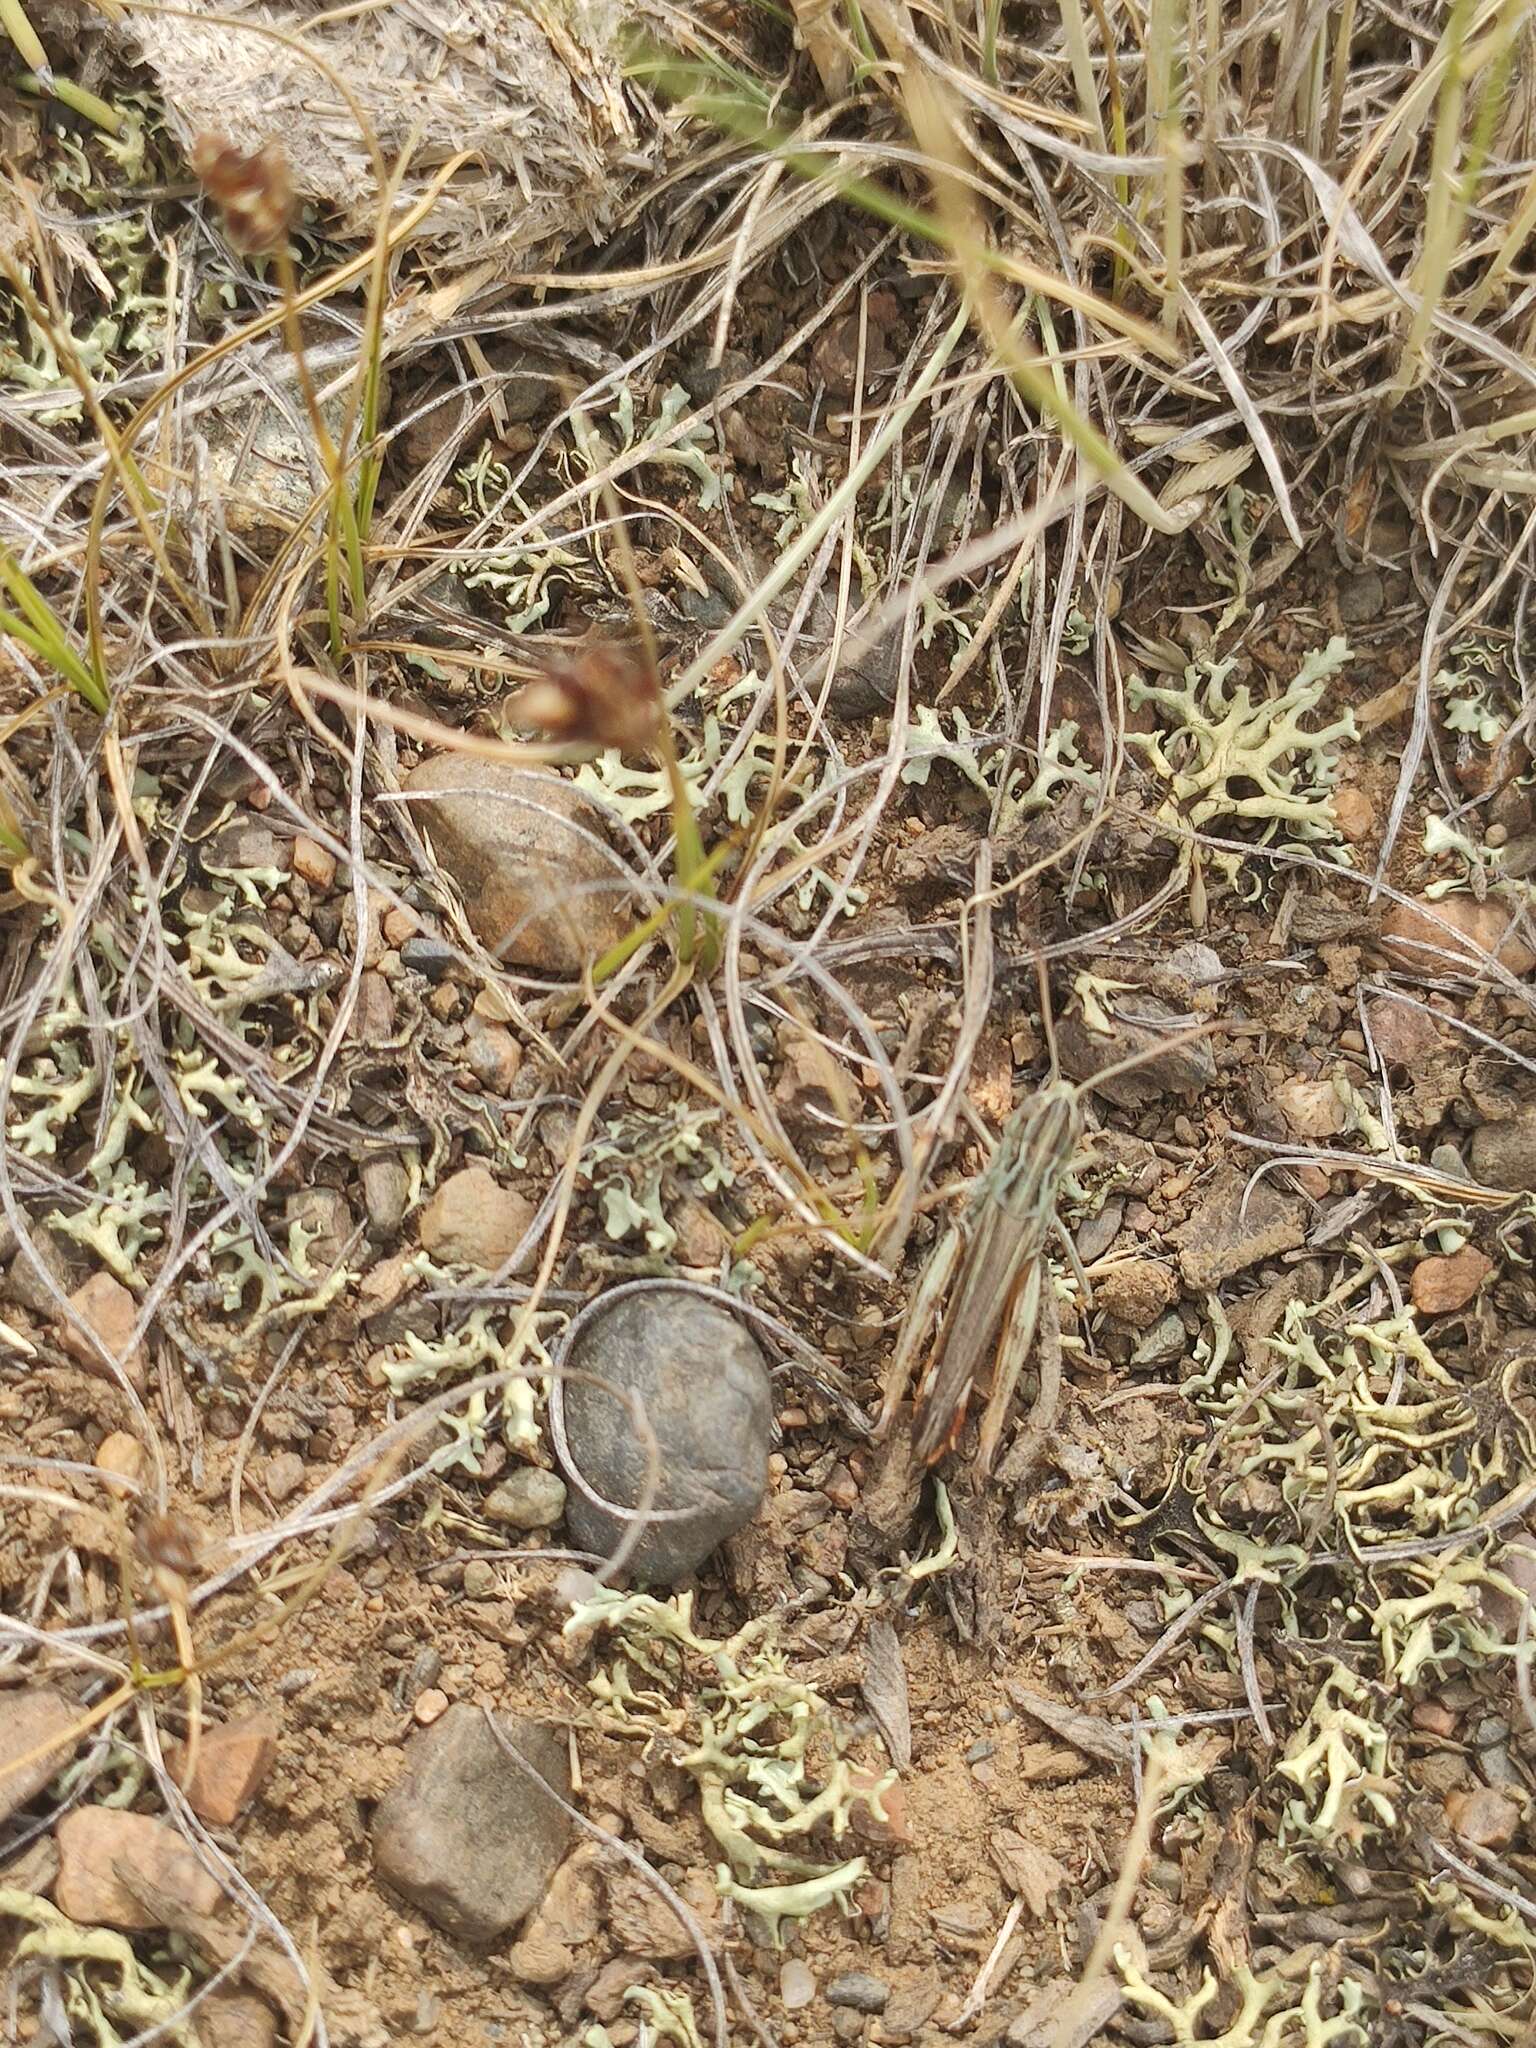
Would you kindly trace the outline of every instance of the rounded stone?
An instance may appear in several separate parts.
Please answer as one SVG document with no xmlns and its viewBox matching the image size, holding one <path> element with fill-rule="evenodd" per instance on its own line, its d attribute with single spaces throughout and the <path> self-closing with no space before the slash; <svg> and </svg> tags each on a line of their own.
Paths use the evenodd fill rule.
<svg viewBox="0 0 1536 2048">
<path fill-rule="evenodd" d="M 660 1283 L 638 1287 L 588 1311 L 563 1362 L 605 1384 L 557 1383 L 551 1405 L 555 1449 L 571 1480 L 566 1523 L 576 1544 L 605 1556 L 615 1549 L 627 1523 L 589 1497 L 586 1488 L 623 1509 L 639 1505 L 647 1468 L 645 1447 L 622 1395 L 638 1396 L 657 1441 L 660 1459 L 655 1511 L 627 1565 L 636 1579 L 668 1583 L 690 1576 L 715 1547 L 754 1516 L 766 1490 L 772 1414 L 772 1385 L 761 1350 L 729 1310 L 683 1287 Z"/>
<path fill-rule="evenodd" d="M 549 1529 L 560 1520 L 566 1506 L 567 1488 L 557 1474 L 538 1467 L 523 1465 L 496 1486 L 485 1502 L 483 1511 L 487 1521 L 522 1531 Z"/>
</svg>

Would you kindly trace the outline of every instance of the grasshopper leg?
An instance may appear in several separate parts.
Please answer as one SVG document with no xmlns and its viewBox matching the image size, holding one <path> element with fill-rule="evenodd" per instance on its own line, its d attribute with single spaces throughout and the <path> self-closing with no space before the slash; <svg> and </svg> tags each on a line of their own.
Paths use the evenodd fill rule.
<svg viewBox="0 0 1536 2048">
<path fill-rule="evenodd" d="M 1017 1383 L 1030 1353 L 1039 1319 L 1042 1282 L 1042 1274 L 1048 1273 L 1043 1260 L 1031 1261 L 1007 1303 L 997 1351 L 992 1388 L 980 1430 L 977 1456 L 980 1475 L 986 1477 L 990 1472 Z"/>
<path fill-rule="evenodd" d="M 939 1308 L 952 1282 L 964 1246 L 965 1232 L 958 1224 L 949 1227 L 930 1256 L 911 1301 L 893 1353 L 875 1434 L 877 1440 L 884 1439 L 911 1381 L 916 1360 L 937 1322 Z"/>
</svg>

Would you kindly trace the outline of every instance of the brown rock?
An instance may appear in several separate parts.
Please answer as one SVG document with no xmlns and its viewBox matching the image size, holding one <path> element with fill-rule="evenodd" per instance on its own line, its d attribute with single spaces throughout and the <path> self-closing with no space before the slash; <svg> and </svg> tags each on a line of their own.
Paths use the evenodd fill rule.
<svg viewBox="0 0 1536 2048">
<path fill-rule="evenodd" d="M 390 947 L 398 948 L 420 931 L 420 920 L 417 913 L 405 906 L 393 905 L 384 913 L 381 923 L 382 935 Z"/>
<path fill-rule="evenodd" d="M 1367 1019 L 1372 1039 L 1381 1057 L 1396 1064 L 1412 1064 L 1423 1060 L 1442 1046 L 1441 1028 L 1432 1015 L 1410 1003 L 1382 994 L 1367 1004 Z"/>
<path fill-rule="evenodd" d="M 121 1497 L 133 1492 L 143 1465 L 143 1446 L 128 1432 L 117 1430 L 105 1437 L 98 1449 L 94 1461 L 96 1468 L 108 1475 L 108 1492 Z"/>
<path fill-rule="evenodd" d="M 677 1238 L 671 1255 L 678 1266 L 717 1271 L 731 1244 L 730 1235 L 705 1204 L 692 1195 L 682 1198 L 672 1216 Z"/>
<path fill-rule="evenodd" d="M 316 1186 L 296 1191 L 287 1198 L 284 1218 L 289 1226 L 299 1224 L 304 1255 L 313 1274 L 318 1278 L 334 1270 L 347 1250 L 354 1227 L 354 1219 L 345 1197 L 335 1188 Z"/>
<path fill-rule="evenodd" d="M 559 776 L 449 753 L 427 759 L 405 778 L 406 790 L 430 797 L 412 807 L 443 867 L 458 885 L 471 926 L 486 945 L 512 964 L 551 974 L 573 974 L 623 936 L 630 926 L 624 904 L 629 874 L 604 839 L 601 810 Z"/>
<path fill-rule="evenodd" d="M 169 1825 L 153 1817 L 97 1806 L 83 1806 L 64 1816 L 55 1832 L 61 1859 L 54 1900 L 62 1912 L 82 1925 L 107 1925 L 127 1931 L 149 1930 L 161 1924 L 153 1910 L 141 1902 L 117 1874 L 119 1866 L 142 1878 L 148 1887 L 179 1902 L 190 1912 L 204 1916 L 215 1912 L 223 1895 L 217 1878 L 201 1864 L 193 1850 Z"/>
<path fill-rule="evenodd" d="M 1536 1191 L 1536 1108 L 1526 1107 L 1504 1122 L 1480 1124 L 1472 1135 L 1469 1157 L 1470 1172 L 1481 1184 L 1514 1193 Z"/>
<path fill-rule="evenodd" d="M 518 1076 L 522 1061 L 522 1049 L 506 1026 L 472 1015 L 467 1026 L 468 1061 L 471 1070 L 488 1091 L 503 1096 L 510 1094 Z"/>
<path fill-rule="evenodd" d="M 135 1390 L 142 1392 L 147 1381 L 147 1367 L 142 1345 L 131 1342 L 138 1311 L 134 1296 L 111 1274 L 96 1272 L 70 1295 L 70 1305 L 96 1335 L 111 1357 L 121 1362 L 126 1377 Z M 111 1376 L 98 1346 L 72 1325 L 66 1325 L 62 1337 L 64 1349 L 89 1371 L 104 1377 Z"/>
<path fill-rule="evenodd" d="M 262 1475 L 262 1482 L 269 1499 L 279 1506 L 297 1492 L 304 1482 L 306 1468 L 303 1457 L 295 1451 L 283 1451 L 274 1454 L 266 1460 Z"/>
<path fill-rule="evenodd" d="M 1465 1307 L 1494 1269 L 1493 1261 L 1474 1246 L 1466 1245 L 1453 1254 L 1427 1256 L 1415 1266 L 1409 1286 L 1413 1305 L 1422 1315 L 1448 1313 Z"/>
<path fill-rule="evenodd" d="M 1297 1138 L 1307 1141 L 1321 1141 L 1337 1136 L 1345 1129 L 1348 1119 L 1344 1103 L 1329 1080 L 1290 1077 L 1275 1088 L 1272 1100 L 1290 1130 Z"/>
<path fill-rule="evenodd" d="M 825 385 L 833 397 L 844 400 L 853 394 L 859 367 L 859 320 L 856 314 L 833 319 L 821 331 L 811 349 L 810 370 L 812 377 Z M 864 363 L 866 379 L 886 366 L 889 360 L 887 347 L 877 327 L 867 325 Z"/>
<path fill-rule="evenodd" d="M 1192 1215 L 1168 1235 L 1179 1249 L 1181 1272 L 1187 1287 L 1204 1293 L 1254 1264 L 1300 1246 L 1305 1238 L 1305 1211 L 1301 1201 L 1280 1195 L 1267 1181 L 1255 1184 L 1244 1211 L 1244 1196 L 1248 1175 L 1227 1164 L 1213 1172 Z"/>
<path fill-rule="evenodd" d="M 374 1046 L 385 1045 L 393 1035 L 395 1027 L 395 1006 L 393 993 L 385 976 L 371 967 L 360 976 L 357 998 L 351 1021 L 351 1034 L 360 1044 Z"/>
<path fill-rule="evenodd" d="M 0 1694 L 0 1824 L 37 1796 L 69 1759 L 80 1736 L 72 1734 L 81 1718 L 80 1710 L 63 1693 L 48 1687 L 36 1687 Z"/>
<path fill-rule="evenodd" d="M 1489 1787 L 1479 1786 L 1467 1791 L 1454 1791 L 1446 1795 L 1444 1805 L 1447 1818 L 1459 1836 L 1476 1846 L 1500 1850 L 1510 1846 L 1521 1818 L 1521 1810 L 1512 1800 Z"/>
<path fill-rule="evenodd" d="M 461 1169 L 442 1184 L 421 1215 L 420 1238 L 423 1249 L 438 1260 L 468 1264 L 486 1271 L 497 1271 L 517 1248 L 534 1218 L 534 1207 L 521 1195 L 500 1185 L 485 1166 L 476 1164 Z"/>
<path fill-rule="evenodd" d="M 549 1987 L 563 1982 L 573 1969 L 575 1959 L 571 1950 L 539 1927 L 535 1927 L 518 1939 L 507 1955 L 508 1966 L 516 1981 L 536 1987 Z"/>
<path fill-rule="evenodd" d="M 1411 1712 L 1412 1725 L 1420 1731 L 1446 1740 L 1455 1734 L 1457 1724 L 1457 1715 L 1439 1699 L 1429 1698 L 1416 1703 Z"/>
<path fill-rule="evenodd" d="M 1333 802 L 1334 817 L 1339 831 L 1344 839 L 1353 844 L 1359 844 L 1372 837 L 1376 826 L 1376 812 L 1374 804 L 1364 791 L 1352 785 L 1345 785 L 1335 791 Z"/>
<path fill-rule="evenodd" d="M 336 859 L 327 848 L 307 834 L 301 833 L 295 837 L 292 847 L 292 867 L 295 875 L 301 877 L 317 890 L 328 891 L 334 883 L 337 867 Z"/>
<path fill-rule="evenodd" d="M 1536 951 L 1511 927 L 1512 911 L 1508 904 L 1491 898 L 1479 904 L 1472 896 L 1451 895 L 1435 900 L 1423 896 L 1391 905 L 1382 927 L 1384 949 L 1404 966 L 1422 972 L 1475 967 L 1494 957 L 1514 975 L 1527 975 L 1536 964 Z"/>
<path fill-rule="evenodd" d="M 1165 1266 L 1150 1258 L 1138 1258 L 1117 1262 L 1092 1278 L 1093 1296 L 1096 1306 L 1134 1330 L 1141 1331 L 1150 1328 L 1175 1301 L 1179 1290 L 1174 1276 Z"/>
<path fill-rule="evenodd" d="M 657 1973 L 649 1962 L 637 1955 L 621 1955 L 604 1965 L 583 1996 L 583 2008 L 602 2023 L 612 2025 L 622 2012 L 625 1993 L 631 1986 L 654 1981 Z"/>
<path fill-rule="evenodd" d="M 256 1714 L 225 1723 L 205 1725 L 200 1734 L 195 1769 L 189 1781 L 183 1778 L 186 1756 L 185 1745 L 178 1745 L 167 1759 L 172 1776 L 181 1784 L 194 1811 L 210 1826 L 230 1827 L 254 1800 L 276 1756 L 278 1728 L 274 1718 L 266 1714 Z"/>
<path fill-rule="evenodd" d="M 277 2048 L 278 2022 L 275 2014 L 263 2000 L 248 1993 L 218 1990 L 198 2003 L 195 2014 L 197 2038 L 202 2048 Z"/>
<path fill-rule="evenodd" d="M 651 1886 L 626 1866 L 610 1873 L 607 1880 L 608 1930 L 625 1946 L 660 1962 L 689 1960 L 695 1953 L 693 1942 L 683 1924 Z M 686 1903 L 690 1906 L 708 1936 L 718 1921 L 719 1901 L 712 1882 L 702 1871 L 684 1878 L 678 1888 Z"/>
</svg>

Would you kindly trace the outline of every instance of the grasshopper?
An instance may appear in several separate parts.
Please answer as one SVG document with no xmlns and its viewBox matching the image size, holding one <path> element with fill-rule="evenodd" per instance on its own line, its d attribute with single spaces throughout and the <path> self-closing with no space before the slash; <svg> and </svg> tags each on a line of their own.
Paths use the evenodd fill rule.
<svg viewBox="0 0 1536 2048">
<path fill-rule="evenodd" d="M 1050 1284 L 1043 1251 L 1050 1232 L 1060 1229 L 1056 1211 L 1061 1186 L 1079 1150 L 1085 1126 L 1083 1091 L 1075 1084 L 1052 1078 L 1008 1120 L 990 1162 L 976 1180 L 964 1216 L 944 1233 L 922 1274 L 894 1352 L 876 1434 L 884 1436 L 909 1383 L 919 1354 L 937 1320 L 937 1332 L 918 1391 L 914 1452 L 927 1465 L 937 1462 L 957 1441 L 973 1387 L 992 1357 L 997 1362 L 978 1447 L 979 1471 L 989 1473 L 1017 1383 L 1041 1323 L 1042 1289 Z"/>
<path fill-rule="evenodd" d="M 1108 1066 L 1080 1085 L 1059 1078 L 1048 1018 L 1045 1026 L 1052 1041 L 1052 1076 L 1007 1121 L 991 1158 L 975 1182 L 963 1216 L 942 1236 L 921 1276 L 895 1348 L 875 1435 L 885 1436 L 913 1375 L 919 1354 L 938 1325 L 918 1388 L 913 1452 L 922 1463 L 936 1464 L 958 1441 L 973 1389 L 990 1361 L 995 1360 L 992 1385 L 980 1431 L 977 1460 L 982 1477 L 990 1473 L 1018 1380 L 1038 1334 L 1042 1336 L 1040 1421 L 1026 1434 L 1048 1427 L 1059 1382 L 1059 1331 L 1044 1253 L 1047 1238 L 1056 1231 L 1075 1264 L 1075 1253 L 1056 1216 L 1061 1188 L 1079 1153 L 1086 1128 L 1086 1096 L 1092 1087 L 1207 1034 L 1204 1023 Z"/>
</svg>

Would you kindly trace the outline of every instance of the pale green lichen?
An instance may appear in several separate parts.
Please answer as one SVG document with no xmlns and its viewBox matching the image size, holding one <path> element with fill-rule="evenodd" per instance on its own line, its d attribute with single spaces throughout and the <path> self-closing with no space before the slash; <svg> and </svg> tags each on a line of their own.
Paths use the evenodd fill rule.
<svg viewBox="0 0 1536 2048">
<path fill-rule="evenodd" d="M 1300 2048 L 1366 2048 L 1370 2037 L 1360 2017 L 1364 2004 L 1364 1989 L 1355 1979 L 1346 1977 L 1337 1990 L 1338 2012 L 1328 2016 L 1322 2011 L 1328 1978 L 1322 1961 L 1312 1963 L 1300 1994 L 1274 1971 L 1258 1976 L 1245 1965 L 1234 1970 L 1231 1982 L 1241 1998 L 1238 2013 L 1219 2034 L 1206 2031 L 1203 2018 L 1223 1986 L 1208 1970 L 1197 1989 L 1181 2002 L 1172 2000 L 1149 1983 L 1130 1951 L 1122 1945 L 1114 1952 L 1127 2000 L 1164 2024 L 1173 2043 L 1182 2048 L 1198 2043 L 1204 2048 Z"/>
<path fill-rule="evenodd" d="M 67 2017 L 89 2031 L 98 2048 L 118 2048 L 125 2040 L 147 2034 L 192 2048 L 193 2020 L 184 2016 L 192 1978 L 186 1969 L 167 1979 L 142 1962 L 126 1936 L 108 1928 L 76 1924 L 46 1900 L 14 1887 L 0 1889 L 0 1923 L 9 1920 L 31 1926 L 13 1946 L 13 1963 L 35 1958 L 55 1967 Z"/>
<path fill-rule="evenodd" d="M 1350 849 L 1341 843 L 1333 803 L 1338 743 L 1359 737 L 1349 708 L 1321 727 L 1307 723 L 1351 655 L 1345 640 L 1337 636 L 1306 658 L 1293 681 L 1278 697 L 1255 699 L 1247 685 L 1229 683 L 1237 660 L 1204 657 L 1186 666 L 1182 683 L 1150 683 L 1133 676 L 1127 690 L 1132 705 L 1153 704 L 1162 716 L 1164 731 L 1154 734 L 1127 733 L 1127 743 L 1139 749 L 1166 792 L 1158 815 L 1179 831 L 1181 865 L 1189 871 L 1197 858 L 1190 832 L 1257 827 L 1255 845 L 1277 848 L 1299 844 L 1322 847 L 1329 857 L 1347 866 Z M 1234 852 L 1210 851 L 1208 862 L 1232 884 L 1237 884 L 1245 856 Z"/>
<path fill-rule="evenodd" d="M 946 762 L 989 799 L 1001 797 L 999 821 L 1004 827 L 1046 810 L 1068 788 L 1091 793 L 1098 787 L 1098 774 L 1082 762 L 1078 748 L 1079 727 L 1075 721 L 1064 721 L 1048 735 L 1032 777 L 1016 761 L 1015 751 L 1003 746 L 988 747 L 978 740 L 963 710 L 956 706 L 945 714 L 928 705 L 919 707 L 903 738 L 905 759 L 899 778 L 908 785 L 926 786 L 935 762 Z"/>
<path fill-rule="evenodd" d="M 502 1435 L 509 1448 L 522 1455 L 532 1455 L 541 1443 L 537 1403 L 553 1365 L 542 1335 L 566 1320 L 558 1311 L 541 1314 L 526 1339 L 526 1350 L 514 1350 L 509 1341 L 515 1317 L 497 1303 L 473 1306 L 453 1329 L 429 1338 L 407 1331 L 398 1344 L 388 1348 L 381 1361 L 382 1374 L 393 1396 L 494 1372 L 510 1373 L 501 1394 Z M 477 1473 L 484 1450 L 486 1409 L 482 1397 L 474 1397 L 464 1413 L 441 1418 L 451 1440 L 437 1457 Z M 411 1262 L 412 1272 L 437 1284 L 450 1284 L 454 1275 L 419 1253 Z M 528 1362 L 536 1368 L 532 1374 L 513 1369 Z"/>
<path fill-rule="evenodd" d="M 773 1617 L 757 1616 L 727 1640 L 703 1639 L 692 1629 L 692 1593 L 662 1599 L 593 1586 L 565 1623 L 566 1636 L 613 1635 L 620 1646 L 615 1662 L 589 1678 L 597 1725 L 610 1734 L 664 1745 L 672 1760 L 695 1780 L 703 1821 L 723 1855 L 716 1881 L 721 1893 L 764 1919 L 776 1943 L 786 1919 L 804 1919 L 832 1903 L 843 1907 L 868 1866 L 862 1856 L 831 1863 L 803 1852 L 815 1833 L 841 1840 L 859 1803 L 884 1820 L 883 1796 L 896 1779 L 893 1771 L 876 1779 L 856 1771 L 839 1752 L 831 1709 L 815 1688 L 793 1677 L 773 1640 Z"/>
<path fill-rule="evenodd" d="M 705 1135 L 718 1120 L 717 1112 L 670 1110 L 658 1113 L 632 1111 L 614 1119 L 593 1139 L 582 1161 L 582 1174 L 598 1199 L 606 1234 L 617 1242 L 639 1232 L 651 1252 L 671 1251 L 678 1235 L 665 1214 L 666 1206 L 688 1194 L 701 1199 L 732 1183 L 735 1175 Z"/>
<path fill-rule="evenodd" d="M 1388 1791 L 1393 1781 L 1390 1739 L 1364 1681 L 1336 1663 L 1320 1688 L 1304 1724 L 1292 1738 L 1277 1770 L 1298 1787 L 1301 1796 L 1287 1804 L 1280 1837 L 1282 1843 L 1304 1837 L 1327 1842 L 1344 1840 L 1357 1850 L 1370 1835 L 1396 1826 L 1397 1809 Z"/>
</svg>

